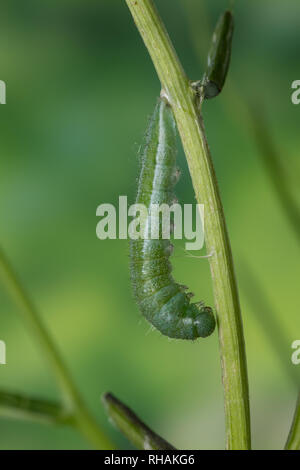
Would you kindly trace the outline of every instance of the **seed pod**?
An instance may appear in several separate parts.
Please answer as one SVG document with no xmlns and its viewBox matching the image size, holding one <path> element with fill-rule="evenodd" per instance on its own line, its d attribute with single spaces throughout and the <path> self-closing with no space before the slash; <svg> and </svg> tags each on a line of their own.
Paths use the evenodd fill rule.
<svg viewBox="0 0 300 470">
<path fill-rule="evenodd" d="M 229 67 L 231 55 L 232 41 L 234 26 L 234 21 L 232 13 L 229 10 L 222 14 L 217 24 L 213 35 L 211 47 L 209 52 L 207 69 L 202 82 L 202 86 L 204 87 L 204 97 L 207 99 L 217 96 L 222 90 L 225 82 Z"/>
<path fill-rule="evenodd" d="M 162 239 L 160 220 L 155 222 L 160 226 L 160 234 L 159 239 L 148 239 L 148 226 L 152 223 L 151 210 L 151 204 L 166 204 L 170 206 L 174 200 L 174 187 L 178 179 L 178 170 L 176 166 L 176 129 L 172 109 L 160 98 L 153 113 L 146 136 L 146 141 L 142 151 L 141 171 L 136 202 L 147 207 L 147 221 L 143 225 L 145 232 L 139 240 L 131 240 L 130 245 L 131 278 L 135 297 L 142 313 L 149 322 L 163 334 L 171 338 L 186 339 L 194 340 L 199 337 L 209 336 L 215 329 L 215 320 L 211 308 L 205 306 L 201 303 L 190 303 L 190 294 L 185 292 L 187 288 L 175 282 L 171 275 L 172 267 L 169 260 L 173 248 L 169 239 Z"/>
</svg>

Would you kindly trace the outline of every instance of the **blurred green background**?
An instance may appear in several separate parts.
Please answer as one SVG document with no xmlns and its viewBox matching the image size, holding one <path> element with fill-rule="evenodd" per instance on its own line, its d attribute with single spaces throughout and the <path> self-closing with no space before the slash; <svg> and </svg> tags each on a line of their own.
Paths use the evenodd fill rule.
<svg viewBox="0 0 300 470">
<path fill-rule="evenodd" d="M 170 340 L 153 331 L 140 315 L 132 296 L 129 277 L 127 241 L 110 240 L 101 241 L 96 238 L 96 207 L 103 202 L 116 204 L 120 195 L 128 195 L 129 203 L 134 203 L 138 170 L 137 151 L 160 88 L 155 71 L 123 0 L 29 0 L 25 2 L 6 0 L 1 5 L 0 52 L 0 79 L 7 83 L 7 105 L 0 107 L 1 172 L 0 183 L 1 243 L 34 300 L 59 347 L 87 403 L 119 448 L 128 448 L 128 443 L 108 422 L 100 401 L 102 392 L 111 391 L 136 411 L 154 429 L 179 448 L 222 449 L 224 445 L 223 403 L 217 334 L 205 340 L 191 343 Z M 299 57 L 300 40 L 299 29 L 300 5 L 298 0 L 241 0 L 236 2 L 236 28 L 230 75 L 232 80 L 219 98 L 206 103 L 204 108 L 205 120 L 230 234 L 240 290 L 249 368 L 253 445 L 259 449 L 283 448 L 295 407 L 298 367 L 291 365 L 291 342 L 300 338 L 299 243 L 282 210 L 262 161 L 260 152 L 242 116 L 243 100 L 249 101 L 259 114 L 263 112 L 290 181 L 291 190 L 296 198 L 299 185 L 299 132 L 300 108 L 291 104 L 291 82 L 300 78 Z M 0 338 L 7 344 L 7 366 L 0 366 L 0 388 L 56 399 L 58 394 L 51 372 L 5 291 L 0 287 Z M 210 39 L 205 31 L 211 31 L 219 15 L 228 4 L 220 0 L 157 0 L 157 4 L 190 79 L 201 79 L 203 63 Z M 0 449 L 72 449 L 90 447 L 80 435 L 71 430 L 7 420 L 0 418 Z M 182 242 L 174 254 L 175 277 L 189 286 L 198 298 L 212 303 L 211 283 L 207 261 L 185 257 Z M 248 270 L 270 305 L 271 314 L 280 324 L 283 346 L 279 356 L 271 344 L 272 328 L 265 327 L 264 312 L 258 305 L 255 286 L 249 281 Z M 194 202 L 193 190 L 182 150 L 178 158 L 183 173 L 176 192 L 182 202 Z"/>
</svg>

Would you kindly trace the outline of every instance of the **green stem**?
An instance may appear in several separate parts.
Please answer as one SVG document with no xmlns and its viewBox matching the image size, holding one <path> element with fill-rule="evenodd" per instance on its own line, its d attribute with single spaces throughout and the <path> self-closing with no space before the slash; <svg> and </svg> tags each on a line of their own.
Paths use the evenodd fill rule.
<svg viewBox="0 0 300 470">
<path fill-rule="evenodd" d="M 72 424 L 75 418 L 65 410 L 59 403 L 38 399 L 28 397 L 23 395 L 10 393 L 2 390 L 0 393 L 0 416 L 9 418 L 27 420 L 36 421 L 48 424 Z"/>
<path fill-rule="evenodd" d="M 161 437 L 153 432 L 146 424 L 142 422 L 136 414 L 119 400 L 111 394 L 107 392 L 102 399 L 107 412 L 112 421 L 134 446 L 141 450 L 174 450 L 175 448 Z"/>
<path fill-rule="evenodd" d="M 153 61 L 163 89 L 172 107 L 188 163 L 197 201 L 205 205 L 206 244 L 208 253 L 214 254 L 209 258 L 210 262 L 219 332 L 219 338 L 224 392 L 226 427 L 226 449 L 249 449 L 251 444 L 248 384 L 246 358 L 242 324 L 238 294 L 233 266 L 232 256 L 224 216 L 215 174 L 208 145 L 206 140 L 202 118 L 198 116 L 195 100 L 195 96 L 170 40 L 166 30 L 151 0 L 126 0 L 135 22 Z"/>
<path fill-rule="evenodd" d="M 287 450 L 300 450 L 300 392 L 299 394 L 295 412 L 294 418 L 290 432 L 288 438 L 285 448 Z"/>
<path fill-rule="evenodd" d="M 21 284 L 1 249 L 0 250 L 0 275 L 8 291 L 23 315 L 24 319 L 48 361 L 61 389 L 66 410 L 70 413 L 74 414 L 74 421 L 77 427 L 96 448 L 112 449 L 113 445 L 109 441 L 87 409 L 80 396 L 67 369 L 64 364 L 57 350 L 53 341 L 39 317 L 34 305 Z"/>
</svg>

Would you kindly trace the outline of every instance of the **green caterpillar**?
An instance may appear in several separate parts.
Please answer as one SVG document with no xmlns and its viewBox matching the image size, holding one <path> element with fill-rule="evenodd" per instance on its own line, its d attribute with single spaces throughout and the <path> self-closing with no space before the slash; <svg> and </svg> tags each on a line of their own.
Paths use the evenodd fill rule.
<svg viewBox="0 0 300 470">
<path fill-rule="evenodd" d="M 234 27 L 234 21 L 232 13 L 229 10 L 222 14 L 217 24 L 213 35 L 212 42 L 208 57 L 208 64 L 206 72 L 202 81 L 202 85 L 204 88 L 204 97 L 207 99 L 217 96 L 222 90 L 224 86 L 230 63 L 232 42 Z"/>
<path fill-rule="evenodd" d="M 145 232 L 141 238 L 130 242 L 131 278 L 135 297 L 142 313 L 149 322 L 164 335 L 173 338 L 194 340 L 199 337 L 207 337 L 215 330 L 215 319 L 210 307 L 204 306 L 202 302 L 190 304 L 190 299 L 193 294 L 185 292 L 187 288 L 176 283 L 171 275 L 172 267 L 169 260 L 173 247 L 168 239 L 162 239 L 161 236 L 156 240 L 147 239 L 146 229 L 149 224 L 145 224 Z M 142 152 L 142 164 L 136 203 L 145 205 L 148 209 L 148 222 L 151 223 L 150 210 L 151 203 L 171 205 L 174 201 L 174 187 L 180 175 L 176 166 L 176 127 L 171 107 L 161 98 L 157 104 L 150 122 Z"/>
</svg>

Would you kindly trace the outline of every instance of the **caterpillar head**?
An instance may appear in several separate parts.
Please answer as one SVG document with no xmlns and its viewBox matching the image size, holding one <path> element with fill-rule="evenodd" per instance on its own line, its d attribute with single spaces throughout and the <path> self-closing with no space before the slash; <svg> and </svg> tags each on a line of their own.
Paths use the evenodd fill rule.
<svg viewBox="0 0 300 470">
<path fill-rule="evenodd" d="M 188 314 L 193 316 L 193 326 L 195 334 L 195 337 L 205 337 L 210 336 L 213 332 L 215 328 L 216 324 L 215 318 L 212 310 L 210 307 L 201 305 L 194 304 L 190 304 Z"/>
</svg>

